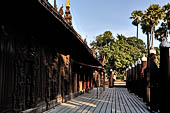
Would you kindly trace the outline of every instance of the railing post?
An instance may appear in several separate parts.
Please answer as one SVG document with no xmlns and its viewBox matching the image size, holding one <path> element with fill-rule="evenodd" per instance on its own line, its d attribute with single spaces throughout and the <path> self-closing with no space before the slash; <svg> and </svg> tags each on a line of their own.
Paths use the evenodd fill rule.
<svg viewBox="0 0 170 113">
<path fill-rule="evenodd" d="M 99 73 L 97 71 L 97 100 L 99 97 Z"/>
<path fill-rule="evenodd" d="M 140 59 L 138 59 L 137 70 L 137 82 L 138 86 L 137 90 L 137 94 L 141 97 L 142 87 L 142 75 L 141 73 L 142 69 L 141 71 L 142 67 L 141 63 L 142 65 L 142 63 Z"/>
<path fill-rule="evenodd" d="M 135 81 L 135 66 L 136 65 L 132 64 L 132 91 L 134 94 L 135 83 L 134 85 Z"/>
<path fill-rule="evenodd" d="M 169 91 L 170 85 L 170 46 L 166 47 L 160 47 L 160 72 L 161 70 L 160 74 L 161 72 L 160 86 L 161 92 L 160 90 L 161 94 L 160 98 L 161 102 L 160 105 L 160 109 L 162 113 L 167 113 L 165 112 L 169 111 L 169 104 L 168 104 L 170 101 L 170 89 Z"/>
</svg>

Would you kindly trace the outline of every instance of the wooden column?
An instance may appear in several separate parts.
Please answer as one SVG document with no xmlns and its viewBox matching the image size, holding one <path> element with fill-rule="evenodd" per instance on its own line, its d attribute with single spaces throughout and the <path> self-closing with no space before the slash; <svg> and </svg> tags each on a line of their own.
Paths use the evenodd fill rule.
<svg viewBox="0 0 170 113">
<path fill-rule="evenodd" d="M 147 71 L 146 73 L 147 69 L 146 71 L 147 67 L 147 59 L 144 55 L 144 57 L 142 57 L 142 73 L 141 71 L 142 75 L 142 97 L 144 101 L 148 101 L 147 100 L 146 94 L 147 95 L 146 91 L 147 85 L 146 87 L 147 81 L 147 76 L 146 78 L 147 74 L 146 76 Z"/>
<path fill-rule="evenodd" d="M 94 74 L 90 75 L 90 86 L 92 90 L 93 87 L 93 75 Z"/>
<path fill-rule="evenodd" d="M 79 92 L 82 91 L 82 81 L 81 76 L 83 75 L 79 74 Z"/>
<path fill-rule="evenodd" d="M 97 100 L 99 97 L 99 73 L 97 71 Z"/>
<path fill-rule="evenodd" d="M 132 68 L 132 91 L 134 94 L 135 84 L 135 67 L 133 63 Z"/>
<path fill-rule="evenodd" d="M 109 85 L 110 83 L 110 87 L 113 87 L 113 72 L 111 70 L 110 80 Z"/>
<path fill-rule="evenodd" d="M 68 80 L 69 84 L 69 96 L 71 100 L 73 98 L 73 94 L 72 96 L 73 93 L 72 84 L 72 76 L 74 76 L 72 73 L 72 69 L 71 64 L 70 62 L 69 71 L 69 82 Z M 70 56 L 69 59 L 70 61 Z"/>
<path fill-rule="evenodd" d="M 168 47 L 160 47 L 160 88 L 161 96 L 159 97 L 160 101 L 160 107 L 161 113 L 167 113 L 169 110 L 169 104 L 168 104 L 170 101 L 170 89 L 169 91 L 170 85 L 170 48 Z"/>
<path fill-rule="evenodd" d="M 100 86 L 101 80 L 100 82 L 101 78 L 101 74 L 102 73 L 98 72 L 98 87 L 100 87 Z"/>
<path fill-rule="evenodd" d="M 57 102 L 61 103 L 62 102 L 61 89 L 61 81 L 62 71 L 62 67 L 60 67 L 58 78 L 58 88 L 59 92 L 58 90 Z"/>
<path fill-rule="evenodd" d="M 83 90 L 85 93 L 86 87 L 86 75 L 84 71 L 83 76 Z"/>
<path fill-rule="evenodd" d="M 104 71 L 102 77 L 103 75 L 103 91 L 105 91 L 105 73 Z"/>
<path fill-rule="evenodd" d="M 87 79 L 87 87 L 89 90 L 90 86 L 90 81 L 89 80 L 90 78 L 88 74 Z"/>
<path fill-rule="evenodd" d="M 138 82 L 137 94 L 141 97 L 142 96 L 141 91 L 142 93 L 142 79 L 141 70 L 142 66 L 141 63 L 138 63 L 137 68 L 137 84 Z"/>
<path fill-rule="evenodd" d="M 78 90 L 80 93 L 80 72 L 78 75 L 78 87 L 79 85 Z"/>
<path fill-rule="evenodd" d="M 75 73 L 74 76 L 74 93 L 77 92 L 77 73 Z"/>
<path fill-rule="evenodd" d="M 129 67 L 126 72 L 126 86 L 129 90 Z"/>
</svg>

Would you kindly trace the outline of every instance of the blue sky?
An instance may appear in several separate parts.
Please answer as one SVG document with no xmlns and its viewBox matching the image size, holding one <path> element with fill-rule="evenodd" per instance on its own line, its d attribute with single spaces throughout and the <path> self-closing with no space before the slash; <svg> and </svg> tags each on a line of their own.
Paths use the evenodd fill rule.
<svg viewBox="0 0 170 113">
<path fill-rule="evenodd" d="M 81 35 L 84 40 L 85 37 L 88 43 L 89 43 L 96 39 L 94 38 L 100 34 L 102 34 L 107 30 L 108 30 L 112 32 L 114 37 L 118 34 L 122 34 L 128 37 L 132 36 L 136 36 L 136 27 L 131 24 L 132 20 L 129 19 L 133 10 L 140 10 L 144 11 L 146 9 L 152 4 L 159 4 L 161 7 L 169 2 L 169 0 L 70 0 L 70 8 L 73 20 L 73 26 L 76 31 Z M 65 6 L 66 2 L 66 0 L 56 0 L 58 9 L 60 8 L 62 4 Z M 140 28 L 139 30 L 139 38 L 146 42 L 146 36 L 142 32 Z M 159 42 L 158 41 L 154 41 L 154 46 L 159 46 Z M 49 0 L 49 1 L 53 6 L 54 1 L 55 0 Z M 66 9 L 64 7 L 64 12 L 65 10 Z"/>
</svg>

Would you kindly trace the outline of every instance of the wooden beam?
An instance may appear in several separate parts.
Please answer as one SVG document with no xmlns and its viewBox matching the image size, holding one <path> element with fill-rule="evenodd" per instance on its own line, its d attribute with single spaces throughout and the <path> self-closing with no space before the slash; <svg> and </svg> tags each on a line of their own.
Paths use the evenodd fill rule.
<svg viewBox="0 0 170 113">
<path fill-rule="evenodd" d="M 84 63 L 78 62 L 74 60 L 72 60 L 72 62 L 80 65 L 92 68 L 97 69 L 104 71 L 106 70 L 102 67 L 100 66 L 89 65 Z"/>
</svg>

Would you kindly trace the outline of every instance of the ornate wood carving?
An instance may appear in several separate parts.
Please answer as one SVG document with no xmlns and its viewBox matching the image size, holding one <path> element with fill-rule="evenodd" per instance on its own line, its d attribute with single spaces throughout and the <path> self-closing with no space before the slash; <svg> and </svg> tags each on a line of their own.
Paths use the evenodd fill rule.
<svg viewBox="0 0 170 113">
<path fill-rule="evenodd" d="M 14 61 L 15 47 L 14 40 L 12 40 L 12 37 L 8 35 L 9 30 L 5 25 L 1 25 L 0 23 L 0 112 L 4 110 L 6 110 L 12 108 L 13 99 L 12 98 L 13 91 L 13 87 L 11 87 L 14 83 L 14 71 L 13 67 L 14 65 Z"/>
</svg>

